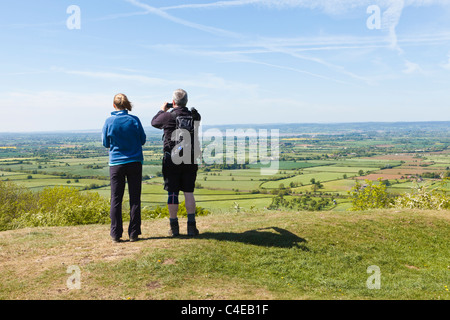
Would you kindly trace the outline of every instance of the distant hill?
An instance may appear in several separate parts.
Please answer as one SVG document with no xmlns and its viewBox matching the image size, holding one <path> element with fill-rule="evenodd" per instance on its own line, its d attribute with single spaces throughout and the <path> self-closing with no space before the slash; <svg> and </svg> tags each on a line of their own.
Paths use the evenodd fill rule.
<svg viewBox="0 0 450 320">
<path fill-rule="evenodd" d="M 428 122 L 363 122 L 341 123 L 292 123 L 244 124 L 212 125 L 202 124 L 203 131 L 213 128 L 221 130 L 223 132 L 228 129 L 252 129 L 256 130 L 265 129 L 269 130 L 274 129 L 278 129 L 281 134 L 302 134 L 311 133 L 338 134 L 354 132 L 416 132 L 420 131 L 433 132 L 445 132 L 450 131 L 450 121 L 432 121 Z M 152 127 L 145 127 L 146 132 L 150 134 L 161 134 L 161 130 L 156 129 Z"/>
<path fill-rule="evenodd" d="M 228 129 L 252 129 L 256 130 L 265 129 L 269 130 L 274 129 L 278 129 L 281 134 L 339 134 L 357 132 L 450 132 L 450 121 L 428 121 L 426 122 L 360 122 L 338 123 L 278 123 L 256 124 L 237 124 L 215 125 L 210 125 L 206 122 L 202 122 L 202 130 L 205 131 L 209 129 L 218 129 L 224 132 Z M 61 134 L 70 135 L 74 135 L 97 136 L 101 134 L 101 128 L 97 129 L 85 130 L 50 131 L 14 133 L 12 132 L 0 132 L 0 137 L 10 138 L 20 135 L 29 135 L 29 134 L 45 136 L 48 138 L 57 137 Z M 151 126 L 145 126 L 144 129 L 148 135 L 162 135 L 162 131 Z"/>
</svg>

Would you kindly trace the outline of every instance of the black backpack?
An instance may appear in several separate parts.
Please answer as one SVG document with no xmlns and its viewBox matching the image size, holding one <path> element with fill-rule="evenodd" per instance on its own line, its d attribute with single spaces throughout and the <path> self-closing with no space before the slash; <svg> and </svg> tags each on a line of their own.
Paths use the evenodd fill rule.
<svg viewBox="0 0 450 320">
<path fill-rule="evenodd" d="M 178 115 L 174 112 L 170 112 L 175 121 L 176 125 L 175 130 L 176 134 L 174 139 L 171 141 L 174 143 L 174 147 L 181 144 L 178 148 L 177 150 L 173 150 L 172 152 L 183 156 L 183 151 L 187 146 L 182 144 L 184 140 L 182 135 L 181 130 L 177 131 L 179 129 L 185 130 L 185 131 L 189 132 L 190 136 L 191 146 L 192 144 L 195 146 L 190 148 L 192 157 L 194 157 L 195 147 L 198 147 L 198 137 L 195 136 L 195 121 L 200 121 L 201 117 L 197 110 L 193 107 L 190 111 L 191 115 Z"/>
</svg>

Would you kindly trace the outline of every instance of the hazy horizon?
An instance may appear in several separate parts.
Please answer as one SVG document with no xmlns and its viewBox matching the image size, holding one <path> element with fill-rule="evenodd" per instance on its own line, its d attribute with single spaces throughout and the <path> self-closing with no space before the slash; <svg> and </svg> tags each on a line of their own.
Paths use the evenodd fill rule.
<svg viewBox="0 0 450 320">
<path fill-rule="evenodd" d="M 202 124 L 201 126 L 206 130 L 217 128 L 229 127 L 237 129 L 245 128 L 252 129 L 277 129 L 276 126 L 279 126 L 278 130 L 283 128 L 281 127 L 296 126 L 332 126 L 355 125 L 414 125 L 437 124 L 445 124 L 450 126 L 450 121 L 441 120 L 443 121 L 403 121 L 381 122 L 372 121 L 358 122 L 340 122 L 316 123 L 312 122 L 308 123 L 261 123 L 223 124 Z M 59 130 L 24 131 L 0 131 L 0 134 L 43 134 L 66 133 L 101 133 L 102 128 L 91 128 L 93 129 L 71 130 L 73 129 Z M 161 130 L 145 124 L 143 125 L 145 132 L 152 131 L 156 134 L 160 134 Z"/>
</svg>

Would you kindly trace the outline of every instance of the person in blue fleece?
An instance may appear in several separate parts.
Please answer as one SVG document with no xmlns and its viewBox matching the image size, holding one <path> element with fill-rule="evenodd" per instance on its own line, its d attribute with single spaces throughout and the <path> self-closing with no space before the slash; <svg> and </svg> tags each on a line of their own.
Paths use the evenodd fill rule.
<svg viewBox="0 0 450 320">
<path fill-rule="evenodd" d="M 130 221 L 128 231 L 130 241 L 138 241 L 138 237 L 141 233 L 141 200 L 142 178 L 143 153 L 142 148 L 146 141 L 146 135 L 142 125 L 138 117 L 127 113 L 132 110 L 132 105 L 125 94 L 116 94 L 113 105 L 115 110 L 105 122 L 102 132 L 102 142 L 104 147 L 109 149 L 110 183 L 111 181 L 111 206 L 110 210 L 111 226 L 110 234 L 113 242 L 120 242 L 123 233 L 122 212 L 122 204 L 125 188 L 126 180 L 128 184 L 130 207 Z"/>
</svg>

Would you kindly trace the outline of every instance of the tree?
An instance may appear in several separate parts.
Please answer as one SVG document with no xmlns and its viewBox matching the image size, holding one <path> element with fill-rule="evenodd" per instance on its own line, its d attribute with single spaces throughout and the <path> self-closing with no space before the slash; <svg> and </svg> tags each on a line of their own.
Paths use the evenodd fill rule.
<svg viewBox="0 0 450 320">
<path fill-rule="evenodd" d="M 352 199 L 352 206 L 351 210 L 355 211 L 372 209 L 379 208 L 386 208 L 391 204 L 391 200 L 387 191 L 386 186 L 379 177 L 377 185 L 374 182 L 366 179 L 365 181 L 366 185 L 361 185 L 357 180 L 355 185 L 349 193 Z"/>
</svg>

